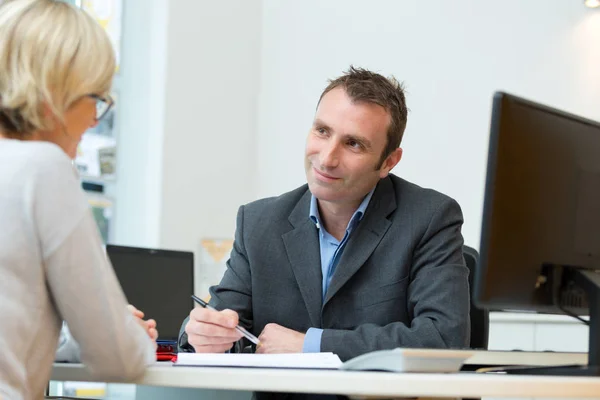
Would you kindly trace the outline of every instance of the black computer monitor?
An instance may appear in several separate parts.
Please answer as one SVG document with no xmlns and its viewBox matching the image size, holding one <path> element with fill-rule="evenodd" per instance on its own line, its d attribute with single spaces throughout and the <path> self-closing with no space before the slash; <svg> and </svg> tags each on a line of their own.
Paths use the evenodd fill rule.
<svg viewBox="0 0 600 400">
<path fill-rule="evenodd" d="M 600 269 L 600 124 L 592 121 L 505 93 L 494 94 L 480 248 L 480 265 L 475 280 L 475 303 L 481 307 L 491 309 L 527 310 L 550 313 L 565 313 L 575 316 L 590 315 L 589 366 L 584 368 L 550 369 L 529 370 L 530 373 L 598 375 L 600 356 L 600 276 L 596 271 Z"/>
<path fill-rule="evenodd" d="M 128 302 L 145 313 L 145 318 L 151 318 L 156 320 L 160 340 L 176 341 L 182 323 L 194 306 L 192 298 L 194 281 L 193 267 L 194 263 L 192 252 L 107 245 L 106 250 Z"/>
</svg>

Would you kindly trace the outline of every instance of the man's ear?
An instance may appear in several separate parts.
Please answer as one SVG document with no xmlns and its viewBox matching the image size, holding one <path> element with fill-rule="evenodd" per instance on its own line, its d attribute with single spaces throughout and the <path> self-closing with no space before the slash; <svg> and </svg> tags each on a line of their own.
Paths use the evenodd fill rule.
<svg viewBox="0 0 600 400">
<path fill-rule="evenodd" d="M 380 169 L 380 178 L 385 178 L 394 167 L 398 164 L 402 157 L 403 153 L 402 148 L 398 148 L 392 152 L 386 159 L 382 165 Z"/>
</svg>

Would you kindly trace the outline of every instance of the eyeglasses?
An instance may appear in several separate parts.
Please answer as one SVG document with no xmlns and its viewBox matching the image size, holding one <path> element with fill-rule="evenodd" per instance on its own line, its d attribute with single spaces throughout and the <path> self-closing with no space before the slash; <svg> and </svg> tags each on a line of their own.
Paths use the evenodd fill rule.
<svg viewBox="0 0 600 400">
<path fill-rule="evenodd" d="M 89 97 L 96 100 L 96 121 L 98 121 L 105 117 L 112 107 L 113 107 L 114 103 L 113 99 L 109 96 L 104 97 L 94 94 L 90 94 Z"/>
</svg>

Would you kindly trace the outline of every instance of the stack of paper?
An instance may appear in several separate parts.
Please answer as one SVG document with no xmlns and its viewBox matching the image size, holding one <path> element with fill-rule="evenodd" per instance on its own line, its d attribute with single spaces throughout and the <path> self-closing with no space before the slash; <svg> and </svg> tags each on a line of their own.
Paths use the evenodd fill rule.
<svg viewBox="0 0 600 400">
<path fill-rule="evenodd" d="M 311 369 L 337 369 L 343 364 L 337 355 L 332 353 L 305 353 L 283 354 L 250 354 L 246 353 L 236 354 L 213 354 L 191 353 L 179 353 L 175 366 L 241 367 L 278 368 Z"/>
</svg>

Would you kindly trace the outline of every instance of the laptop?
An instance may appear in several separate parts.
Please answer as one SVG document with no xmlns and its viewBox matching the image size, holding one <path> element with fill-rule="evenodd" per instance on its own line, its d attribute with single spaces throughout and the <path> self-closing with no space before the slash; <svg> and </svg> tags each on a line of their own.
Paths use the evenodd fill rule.
<svg viewBox="0 0 600 400">
<path fill-rule="evenodd" d="M 194 256 L 191 252 L 107 245 L 106 251 L 128 302 L 145 313 L 145 319 L 156 319 L 160 341 L 176 341 L 183 321 L 194 307 L 192 298 L 194 281 Z"/>
</svg>

